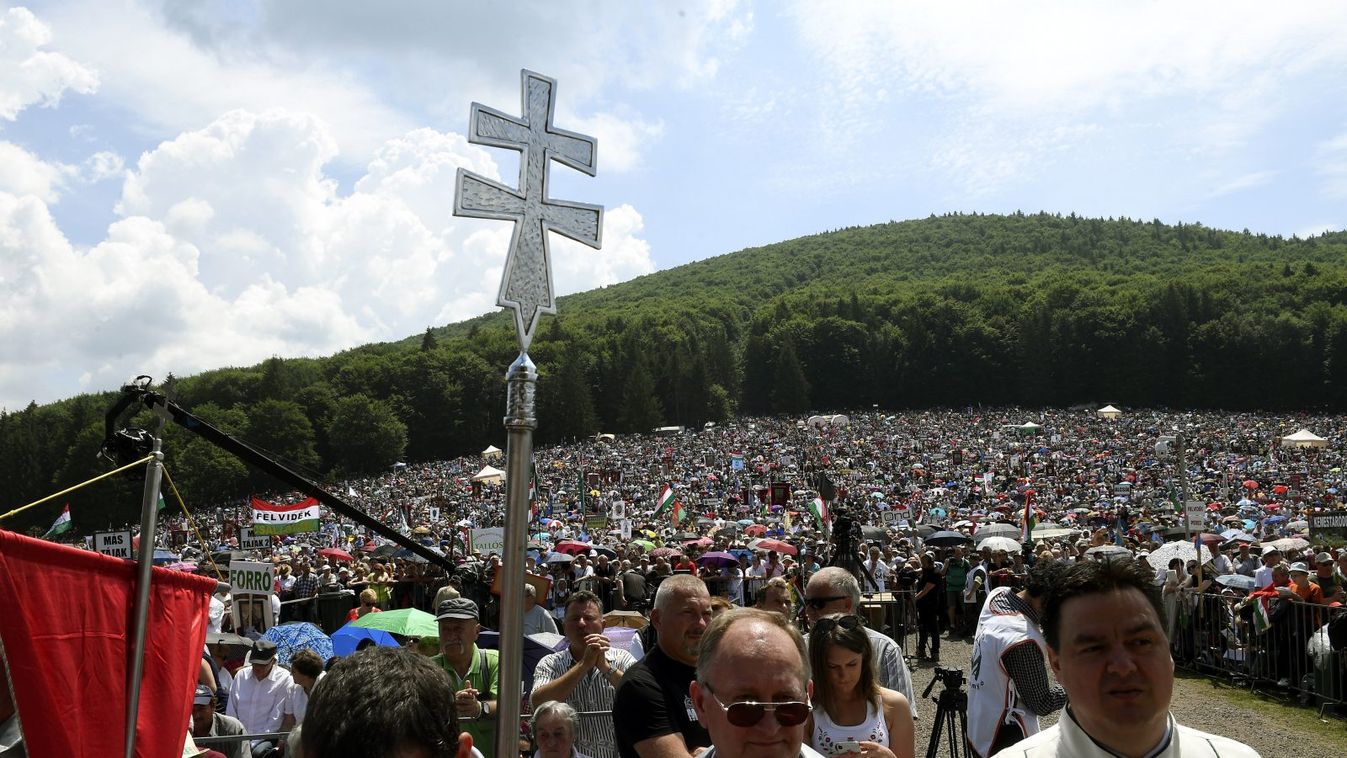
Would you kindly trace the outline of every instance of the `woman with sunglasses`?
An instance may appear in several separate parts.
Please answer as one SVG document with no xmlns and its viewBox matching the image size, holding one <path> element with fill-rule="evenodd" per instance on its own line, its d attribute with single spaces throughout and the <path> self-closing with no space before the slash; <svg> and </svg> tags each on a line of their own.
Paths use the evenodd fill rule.
<svg viewBox="0 0 1347 758">
<path fill-rule="evenodd" d="M 910 707 L 904 694 L 880 686 L 874 668 L 870 641 L 858 615 L 825 616 L 816 621 L 809 636 L 809 652 L 814 684 L 813 711 L 808 727 L 812 746 L 824 755 L 838 755 L 849 751 L 854 743 L 859 743 L 861 755 L 909 758 L 914 757 L 914 730 Z"/>
</svg>

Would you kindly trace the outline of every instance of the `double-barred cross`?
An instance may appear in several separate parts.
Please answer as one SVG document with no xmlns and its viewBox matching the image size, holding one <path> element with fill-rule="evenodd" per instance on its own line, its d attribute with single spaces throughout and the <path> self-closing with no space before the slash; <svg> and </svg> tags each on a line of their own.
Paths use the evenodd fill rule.
<svg viewBox="0 0 1347 758">
<path fill-rule="evenodd" d="M 555 313 L 547 231 L 554 231 L 598 250 L 601 245 L 602 206 L 552 200 L 547 196 L 551 160 L 555 160 L 592 176 L 596 173 L 596 139 L 555 128 L 552 123 L 556 84 L 553 79 L 526 70 L 522 72 L 523 118 L 516 118 L 474 102 L 471 107 L 469 142 L 521 151 L 519 185 L 517 190 L 459 168 L 454 204 L 454 215 L 515 221 L 497 304 L 514 310 L 521 351 L 526 353 L 542 313 Z"/>
</svg>

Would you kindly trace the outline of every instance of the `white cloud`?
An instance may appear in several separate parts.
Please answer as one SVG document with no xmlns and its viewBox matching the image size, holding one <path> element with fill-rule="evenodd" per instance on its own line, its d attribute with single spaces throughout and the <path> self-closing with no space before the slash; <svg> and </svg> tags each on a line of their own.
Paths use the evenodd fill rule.
<svg viewBox="0 0 1347 758">
<path fill-rule="evenodd" d="M 319 355 L 375 340 L 399 339 L 426 327 L 492 311 L 511 229 L 508 223 L 458 219 L 451 215 L 455 172 L 461 166 L 495 178 L 500 173 L 488 153 L 457 136 L 420 128 L 383 144 L 350 193 L 340 195 L 324 168 L 337 154 L 327 125 L 310 115 L 275 110 L 259 113 L 233 110 L 199 131 L 187 132 L 146 152 L 126 174 L 117 211 L 124 217 L 111 226 L 104 241 L 79 251 L 63 237 L 38 194 L 0 193 L 0 343 L 8 347 L 0 363 L 0 406 L 20 407 L 35 386 L 55 397 L 71 393 L 77 377 L 90 389 L 110 387 L 136 373 L 183 375 L 222 365 L 247 365 L 271 355 Z M 621 205 L 605 214 L 604 251 L 594 251 L 553 235 L 552 246 L 558 295 L 611 283 L 654 271 L 639 212 Z"/>
<path fill-rule="evenodd" d="M 70 173 L 69 167 L 46 162 L 20 147 L 11 143 L 0 141 L 0 191 L 18 195 L 32 195 L 49 204 L 57 202 L 60 191 Z"/>
<path fill-rule="evenodd" d="M 93 93 L 98 86 L 98 77 L 94 71 L 60 53 L 43 50 L 51 41 L 51 30 L 26 8 L 10 8 L 0 19 L 0 119 L 14 121 L 21 111 L 30 105 L 55 106 L 67 90 L 85 94 Z"/>
<path fill-rule="evenodd" d="M 82 163 L 79 173 L 81 181 L 91 184 L 120 176 L 124 170 L 124 162 L 121 156 L 111 151 L 100 151 L 93 154 Z"/>
<path fill-rule="evenodd" d="M 1176 159 L 1198 156 L 1209 162 L 1243 147 L 1283 113 L 1292 94 L 1288 84 L 1312 74 L 1333 77 L 1347 62 L 1347 4 L 1320 2 L 1276 5 L 1256 2 L 1116 3 L 1097 0 L 1064 4 L 1057 2 L 894 3 L 876 0 L 829 4 L 798 0 L 790 10 L 798 37 L 822 71 L 820 90 L 809 95 L 825 103 L 819 133 L 845 153 L 890 128 L 896 114 L 955 110 L 985 133 L 981 148 L 968 145 L 968 131 L 951 130 L 931 137 L 937 170 L 966 165 L 946 155 L 961 152 L 972 165 L 989 164 L 989 178 L 1013 175 L 1019 167 L 1038 163 L 1047 149 L 1081 146 L 1036 139 L 1046 127 L 1096 126 L 1119 139 L 1146 133 L 1150 144 L 1172 152 Z"/>
<path fill-rule="evenodd" d="M 1277 175 L 1276 171 L 1265 170 L 1256 172 L 1247 173 L 1224 182 L 1211 191 L 1210 197 L 1218 197 L 1235 193 L 1265 185 Z"/>
</svg>

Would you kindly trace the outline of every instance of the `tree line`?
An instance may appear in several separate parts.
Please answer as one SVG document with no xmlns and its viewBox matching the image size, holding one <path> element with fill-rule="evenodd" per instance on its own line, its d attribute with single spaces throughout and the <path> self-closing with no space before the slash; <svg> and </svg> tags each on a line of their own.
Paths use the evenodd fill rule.
<svg viewBox="0 0 1347 758">
<path fill-rule="evenodd" d="M 1135 220 L 1020 213 L 1005 216 L 956 214 L 833 231 L 692 263 L 618 285 L 560 298 L 559 316 L 546 319 L 530 352 L 540 371 L 538 444 L 606 432 L 624 433 L 672 424 L 694 426 L 742 414 L 796 413 L 816 409 L 946 407 L 972 404 L 1050 406 L 1102 401 L 1133 407 L 1347 410 L 1347 232 L 1300 239 Z M 320 478 L 382 471 L 396 461 L 438 460 L 503 444 L 504 372 L 517 351 L 509 317 L 498 312 L 395 342 L 369 345 L 320 359 L 271 358 L 258 365 L 163 379 L 160 388 L 185 408 Z M 95 454 L 103 437 L 103 414 L 115 397 L 106 392 L 0 414 L 0 489 L 16 505 L 105 471 Z M 272 485 L 183 429 L 165 432 L 166 464 L 189 503 L 218 501 Z M 139 485 L 128 479 L 71 498 L 96 520 L 133 521 Z"/>
</svg>

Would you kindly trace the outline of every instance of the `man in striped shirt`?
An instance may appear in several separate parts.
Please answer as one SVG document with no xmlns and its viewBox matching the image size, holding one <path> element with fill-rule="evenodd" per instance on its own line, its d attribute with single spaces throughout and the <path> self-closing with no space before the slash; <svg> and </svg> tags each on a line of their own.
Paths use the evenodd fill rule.
<svg viewBox="0 0 1347 758">
<path fill-rule="evenodd" d="M 531 702 L 536 706 L 548 701 L 564 701 L 581 713 L 612 710 L 615 688 L 626 669 L 637 662 L 628 651 L 612 648 L 603 633 L 603 606 L 598 597 L 590 591 L 577 591 L 568 598 L 563 619 L 563 630 L 569 644 L 567 649 L 545 656 L 535 667 Z M 611 718 L 582 715 L 575 746 L 579 752 L 597 758 L 618 758 Z"/>
</svg>

